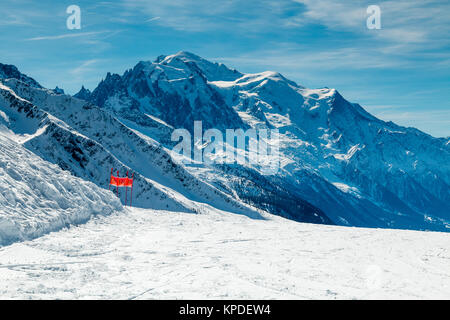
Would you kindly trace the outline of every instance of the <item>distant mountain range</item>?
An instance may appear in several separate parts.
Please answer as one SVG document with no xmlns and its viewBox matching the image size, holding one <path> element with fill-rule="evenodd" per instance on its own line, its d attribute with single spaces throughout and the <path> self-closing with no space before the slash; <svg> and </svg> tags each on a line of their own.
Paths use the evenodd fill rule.
<svg viewBox="0 0 450 320">
<path fill-rule="evenodd" d="M 308 89 L 275 72 L 244 74 L 217 63 L 213 63 L 186 51 L 172 55 L 159 57 L 153 62 L 141 62 L 121 75 L 109 73 L 92 92 L 83 87 L 75 96 L 64 95 L 60 88 L 49 90 L 11 66 L 0 64 L 0 116 L 0 132 L 12 136 L 35 154 L 80 178 L 107 189 L 110 167 L 136 172 L 136 205 L 151 208 L 201 213 L 205 204 L 225 210 L 257 217 L 262 210 L 298 221 L 352 226 L 450 231 L 450 143 L 448 138 L 435 138 L 414 128 L 407 128 L 375 118 L 357 104 L 348 102 L 334 89 Z M 281 169 L 276 175 L 266 175 L 255 165 L 227 164 L 181 163 L 173 159 L 170 151 L 174 145 L 170 135 L 175 128 L 185 128 L 191 131 L 196 120 L 201 120 L 204 129 L 215 128 L 220 130 L 257 128 L 278 129 L 281 135 L 280 153 Z"/>
</svg>

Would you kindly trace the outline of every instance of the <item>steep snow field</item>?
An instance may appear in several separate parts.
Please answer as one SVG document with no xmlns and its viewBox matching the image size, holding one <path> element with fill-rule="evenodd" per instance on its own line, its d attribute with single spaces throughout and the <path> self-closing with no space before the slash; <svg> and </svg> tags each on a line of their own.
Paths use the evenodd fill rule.
<svg viewBox="0 0 450 320">
<path fill-rule="evenodd" d="M 92 183 L 84 181 L 71 175 L 57 166 L 43 160 L 17 143 L 2 134 L 2 129 L 0 123 L 0 246 L 17 241 L 35 238 L 43 234 L 60 229 L 68 225 L 86 222 L 92 215 L 101 214 L 106 215 L 123 209 L 121 204 L 113 194 L 98 187 Z"/>
<path fill-rule="evenodd" d="M 199 298 L 260 299 L 272 298 L 297 299 L 321 298 L 329 299 L 428 298 L 450 298 L 450 235 L 446 233 L 340 227 L 299 223 L 274 216 L 258 220 L 225 212 L 211 210 L 202 214 L 193 214 L 128 208 L 125 212 L 95 217 L 86 224 L 46 235 L 40 238 L 0 248 L 0 298 L 131 299 L 195 299 Z"/>
</svg>

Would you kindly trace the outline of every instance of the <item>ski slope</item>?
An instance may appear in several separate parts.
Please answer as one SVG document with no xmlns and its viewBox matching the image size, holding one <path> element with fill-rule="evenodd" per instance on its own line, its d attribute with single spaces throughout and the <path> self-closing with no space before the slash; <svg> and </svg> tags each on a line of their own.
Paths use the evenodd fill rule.
<svg viewBox="0 0 450 320">
<path fill-rule="evenodd" d="M 211 209 L 202 214 L 179 213 L 133 208 L 107 216 L 96 216 L 85 224 L 49 234 L 34 240 L 17 243 L 0 248 L 0 298 L 5 299 L 212 299 L 394 299 L 450 298 L 450 234 L 446 233 L 380 229 L 355 228 L 298 223 L 275 216 L 269 216 L 265 219 L 256 219 Z"/>
</svg>

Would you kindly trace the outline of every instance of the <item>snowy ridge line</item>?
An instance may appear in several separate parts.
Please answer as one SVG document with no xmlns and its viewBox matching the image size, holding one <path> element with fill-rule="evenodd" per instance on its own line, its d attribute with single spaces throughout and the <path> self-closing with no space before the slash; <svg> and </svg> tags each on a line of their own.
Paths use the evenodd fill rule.
<svg viewBox="0 0 450 320">
<path fill-rule="evenodd" d="M 21 97 L 20 97 L 10 88 L 4 85 L 3 84 L 0 78 L 0 89 L 3 90 L 4 90 L 10 93 L 15 98 L 24 102 L 26 102 L 30 103 L 30 102 L 26 100 Z"/>
<path fill-rule="evenodd" d="M 197 179 L 183 168 L 173 162 L 170 156 L 160 143 L 146 139 L 125 125 L 108 112 L 84 101 L 69 96 L 52 94 L 48 90 L 31 87 L 15 79 L 5 81 L 20 94 L 29 98 L 38 108 L 42 108 L 57 120 L 38 136 L 27 141 L 26 146 L 45 159 L 57 164 L 62 168 L 69 170 L 75 175 L 94 182 L 101 187 L 107 187 L 109 168 L 114 167 L 124 172 L 131 171 L 136 172 L 136 192 L 133 204 L 139 206 L 177 211 L 198 212 L 198 206 L 194 203 L 208 203 L 230 211 L 255 217 L 260 216 L 255 209 L 237 201 L 208 183 Z M 100 168 L 105 168 L 104 172 L 98 172 Z M 129 155 L 130 148 L 134 152 Z"/>
<path fill-rule="evenodd" d="M 74 160 L 80 161 L 84 159 L 77 156 L 82 154 L 82 150 L 92 148 L 94 153 L 105 153 L 106 160 L 110 165 L 125 171 L 131 169 L 123 164 L 113 155 L 101 145 L 95 141 L 76 131 L 61 120 L 51 115 L 47 112 L 41 110 L 25 99 L 14 99 L 17 95 L 9 87 L 7 91 L 2 89 L 1 94 L 9 103 L 2 104 L 14 110 L 21 116 L 27 118 L 38 118 L 40 128 L 34 133 L 27 134 L 26 140 L 20 136 L 8 134 L 8 136 L 13 137 L 18 141 L 22 142 L 28 148 L 44 158 L 54 158 L 56 163 L 62 168 L 71 171 L 74 175 L 84 176 L 78 171 L 66 164 Z M 143 178 L 140 183 L 146 185 L 140 190 L 153 189 L 154 195 L 165 198 L 164 192 L 154 187 L 150 180 Z M 171 205 L 162 202 L 161 207 L 179 210 L 187 210 L 183 206 L 171 204 Z M 67 157 L 65 162 L 62 158 L 65 153 L 71 153 L 71 158 Z M 108 182 L 105 180 L 101 187 L 105 188 Z M 54 152 L 57 150 L 61 152 Z M 77 151 L 81 152 L 79 155 Z"/>
<path fill-rule="evenodd" d="M 24 99 L 17 101 L 11 98 L 16 96 L 9 87 L 6 93 L 11 94 L 9 97 L 13 102 L 8 105 L 12 109 L 17 109 L 17 113 L 24 113 L 24 116 L 29 117 L 37 115 L 44 126 L 38 129 L 35 134 L 28 135 L 26 140 L 16 136 L 14 137 L 25 144 L 23 145 L 38 155 L 45 159 L 53 158 L 58 165 L 63 169 L 71 171 L 72 174 L 83 177 L 85 176 L 84 172 L 68 164 L 75 161 L 84 168 L 83 160 L 87 161 L 91 158 L 83 158 L 83 150 L 90 150 L 92 154 L 104 153 L 104 158 L 101 162 L 108 162 L 110 167 L 114 167 L 124 172 L 132 169 L 126 166 L 100 144 L 73 129 L 63 121 L 38 108 L 28 101 Z M 162 199 L 153 207 L 156 209 L 169 209 L 181 211 L 191 210 L 183 205 L 178 204 L 176 199 L 167 195 L 165 191 L 155 185 L 151 180 L 141 176 L 138 172 L 135 177 L 139 180 L 137 185 L 140 192 L 150 189 L 153 195 Z M 104 188 L 108 185 L 106 179 L 100 186 Z M 63 154 L 72 154 L 64 159 Z M 97 164 L 93 164 L 91 168 L 97 168 Z"/>
<path fill-rule="evenodd" d="M 42 88 L 42 86 L 34 79 L 22 73 L 18 70 L 16 66 L 0 63 L 0 79 L 8 79 L 12 78 L 17 79 L 30 85 L 38 88 Z"/>
</svg>

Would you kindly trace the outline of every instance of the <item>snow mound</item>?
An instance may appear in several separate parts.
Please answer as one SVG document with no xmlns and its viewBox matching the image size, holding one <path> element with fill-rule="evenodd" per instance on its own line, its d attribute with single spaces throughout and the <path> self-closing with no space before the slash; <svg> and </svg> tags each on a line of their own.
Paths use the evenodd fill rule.
<svg viewBox="0 0 450 320">
<path fill-rule="evenodd" d="M 96 214 L 107 215 L 124 209 L 118 199 L 111 193 L 98 187 L 92 183 L 84 181 L 71 175 L 57 166 L 43 160 L 12 140 L 0 134 L 0 247 L 14 242 L 32 239 L 47 233 L 61 229 L 72 224 L 77 224 L 85 222 L 92 216 Z"/>
</svg>

